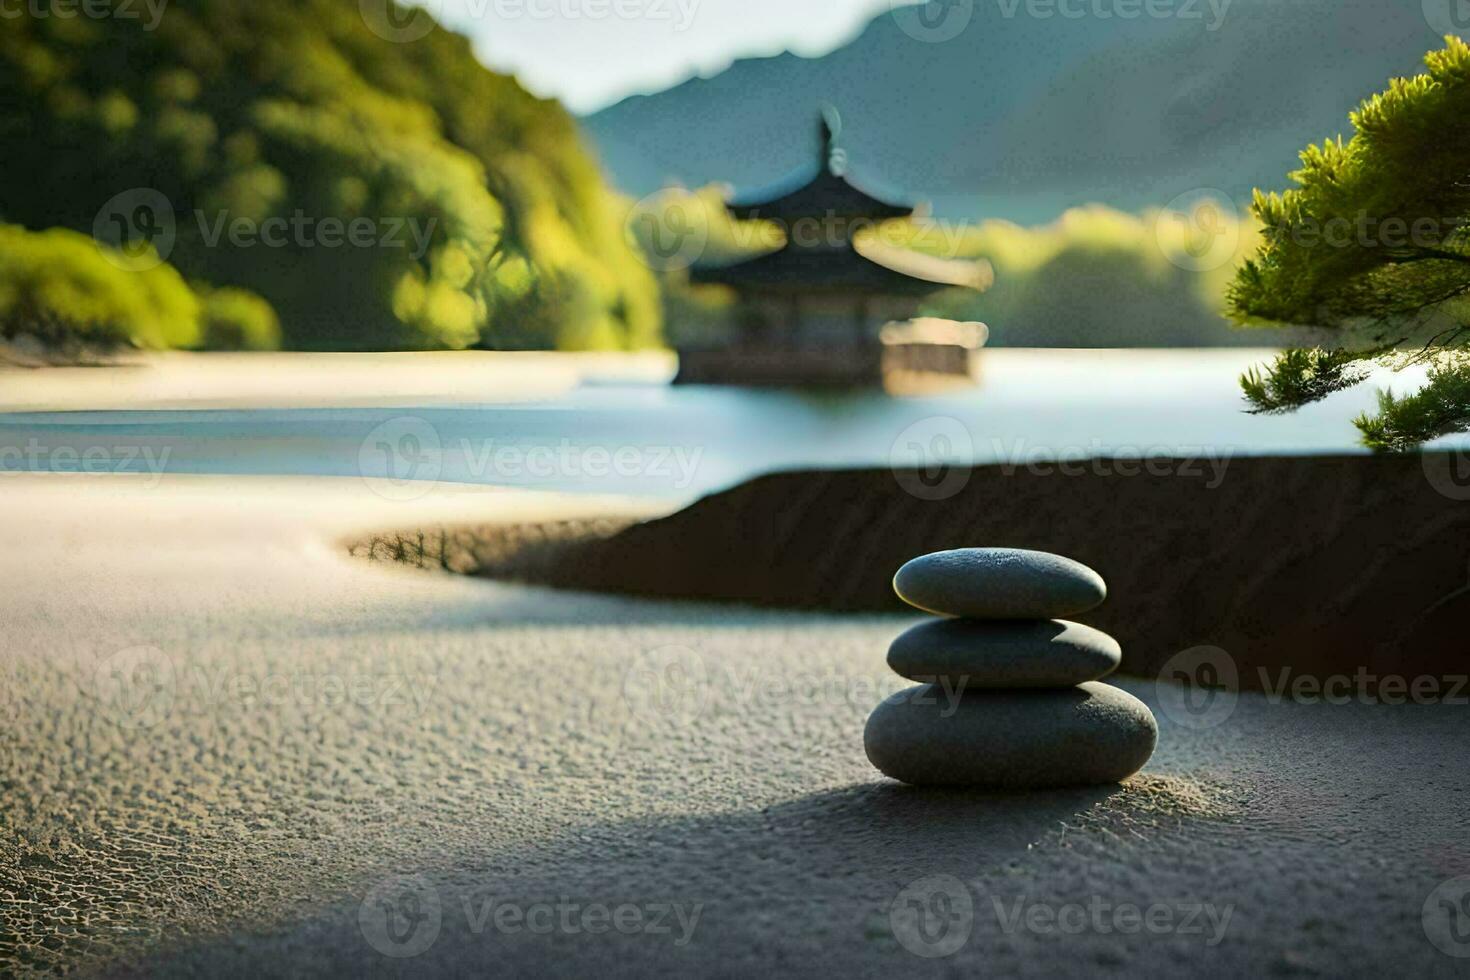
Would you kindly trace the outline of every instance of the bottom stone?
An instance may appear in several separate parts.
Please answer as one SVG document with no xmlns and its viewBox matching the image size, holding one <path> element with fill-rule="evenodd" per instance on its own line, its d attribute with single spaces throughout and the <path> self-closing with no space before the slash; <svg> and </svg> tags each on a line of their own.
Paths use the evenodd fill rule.
<svg viewBox="0 0 1470 980">
<path fill-rule="evenodd" d="M 1127 692 L 1103 683 L 1091 682 L 1067 689 L 1015 691 L 967 691 L 957 696 L 940 685 L 922 685 L 897 693 L 878 706 L 867 721 L 864 738 L 867 755 L 877 768 L 892 778 L 915 785 L 961 785 L 1000 789 L 1033 789 L 1116 783 L 1140 770 L 1151 756 L 1157 742 L 1157 724 L 1148 707 Z"/>
</svg>

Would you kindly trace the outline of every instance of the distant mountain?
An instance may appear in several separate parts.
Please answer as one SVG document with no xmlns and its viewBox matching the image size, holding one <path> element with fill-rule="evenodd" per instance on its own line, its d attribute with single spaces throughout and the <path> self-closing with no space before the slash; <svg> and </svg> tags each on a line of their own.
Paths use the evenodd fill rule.
<svg viewBox="0 0 1470 980">
<path fill-rule="evenodd" d="M 991 215 L 1029 222 L 1049 219 L 1069 205 L 1091 200 L 1129 209 L 1164 204 L 1180 193 L 1208 187 L 1243 200 L 1254 186 L 1281 187 L 1305 143 L 1347 133 L 1347 112 L 1391 77 L 1419 72 L 1425 52 L 1440 45 L 1421 0 L 966 0 L 953 6 L 965 28 L 949 40 L 926 42 L 924 26 L 907 14 L 881 15 L 853 42 L 819 59 L 788 55 L 739 61 L 714 78 L 690 80 L 656 95 L 632 97 L 583 120 L 616 184 L 639 196 L 674 181 L 691 187 L 724 180 L 743 190 L 767 183 L 810 161 L 816 151 L 818 103 L 829 101 L 841 110 L 854 172 L 874 184 L 932 200 L 941 216 Z M 1095 16 L 1098 11 L 1142 11 L 1135 19 Z M 1172 9 L 1176 16 L 1148 17 L 1149 10 Z"/>
</svg>

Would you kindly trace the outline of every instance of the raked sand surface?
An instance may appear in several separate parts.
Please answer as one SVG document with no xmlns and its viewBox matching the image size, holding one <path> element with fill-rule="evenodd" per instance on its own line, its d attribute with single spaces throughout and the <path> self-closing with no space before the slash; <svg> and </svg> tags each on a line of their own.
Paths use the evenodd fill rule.
<svg viewBox="0 0 1470 980">
<path fill-rule="evenodd" d="M 73 967 L 115 975 L 800 975 L 1464 975 L 1470 952 L 1470 908 L 1455 877 L 1470 874 L 1469 706 L 1283 705 L 1244 695 L 1221 725 L 1199 730 L 1162 711 L 1154 684 L 1121 680 L 1159 714 L 1160 748 L 1144 773 L 1124 787 L 1007 797 L 909 790 L 883 779 L 864 758 L 860 736 L 868 710 L 899 682 L 883 668 L 887 642 L 915 617 L 774 612 L 555 592 L 350 560 L 337 542 L 366 530 L 448 520 L 513 521 L 647 513 L 649 504 L 444 487 L 411 505 L 382 500 L 357 480 L 8 474 L 0 478 L 0 622 L 3 626 L 0 750 L 0 973 Z"/>
</svg>

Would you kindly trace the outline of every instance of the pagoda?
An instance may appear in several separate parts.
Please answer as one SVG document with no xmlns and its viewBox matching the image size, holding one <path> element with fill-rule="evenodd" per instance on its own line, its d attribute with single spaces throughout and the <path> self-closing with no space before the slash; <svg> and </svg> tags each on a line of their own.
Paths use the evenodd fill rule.
<svg viewBox="0 0 1470 980">
<path fill-rule="evenodd" d="M 871 232 L 885 222 L 914 217 L 917 208 L 870 193 L 849 175 L 847 153 L 837 146 L 835 114 L 827 111 L 820 120 L 821 151 L 815 165 L 726 208 L 733 221 L 768 221 L 782 232 L 785 242 L 776 251 L 730 265 L 691 269 L 691 283 L 728 286 L 737 295 L 739 336 L 735 345 L 717 350 L 681 351 L 680 381 L 790 384 L 879 382 L 885 369 L 884 337 L 893 348 L 931 345 L 931 341 L 898 328 L 910 319 L 924 297 L 944 288 L 984 289 L 988 283 L 990 268 L 984 263 L 940 259 L 884 243 Z M 944 347 L 979 347 L 984 335 L 957 342 L 958 325 L 950 325 L 937 342 Z M 918 359 L 932 366 L 946 362 L 931 349 Z M 951 358 L 957 367 L 970 364 L 966 356 Z"/>
</svg>

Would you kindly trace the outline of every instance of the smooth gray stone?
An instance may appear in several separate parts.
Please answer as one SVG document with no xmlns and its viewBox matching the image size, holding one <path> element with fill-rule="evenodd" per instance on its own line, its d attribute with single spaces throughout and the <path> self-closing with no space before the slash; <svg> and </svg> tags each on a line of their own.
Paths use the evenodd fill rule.
<svg viewBox="0 0 1470 980">
<path fill-rule="evenodd" d="M 907 562 L 896 574 L 892 585 L 901 599 L 922 610 L 941 615 L 987 619 L 1049 619 L 1077 615 L 1098 606 L 1106 597 L 1106 585 L 1097 572 L 1073 560 L 1048 553 L 1016 549 L 976 548 L 930 553 Z"/>
<path fill-rule="evenodd" d="M 896 674 L 916 681 L 932 683 L 943 679 L 962 689 L 1066 688 L 1105 677 L 1121 663 L 1121 646 L 1109 635 L 1092 627 L 1060 620 L 997 620 L 941 619 L 925 621 L 901 633 L 890 645 L 887 664 Z"/>
<path fill-rule="evenodd" d="M 1090 682 L 1070 689 L 997 692 L 967 691 L 956 697 L 942 685 L 923 685 L 897 693 L 878 706 L 868 720 L 864 735 L 865 750 L 872 763 L 887 776 L 913 785 L 957 785 L 1010 790 L 1113 784 L 1142 769 L 1156 747 L 1157 723 L 1146 705 L 1126 692 L 1102 683 Z"/>
</svg>

